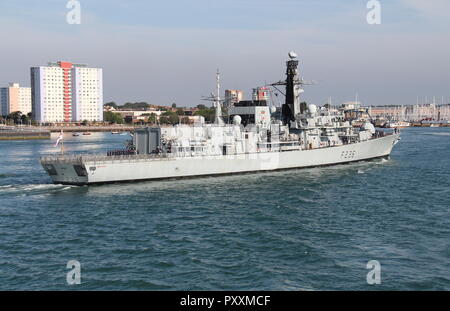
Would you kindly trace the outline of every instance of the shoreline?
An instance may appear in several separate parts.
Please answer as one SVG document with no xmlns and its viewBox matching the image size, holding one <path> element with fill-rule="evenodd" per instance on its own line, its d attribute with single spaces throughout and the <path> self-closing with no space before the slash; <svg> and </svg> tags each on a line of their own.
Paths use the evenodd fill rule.
<svg viewBox="0 0 450 311">
<path fill-rule="evenodd" d="M 111 131 L 126 132 L 133 131 L 137 128 L 139 128 L 140 127 L 128 126 L 119 126 L 121 127 L 115 126 L 72 126 L 68 127 L 62 126 L 55 126 L 57 127 L 51 126 L 53 127 L 41 127 L 42 130 L 46 130 L 52 132 L 52 133 L 59 132 L 62 130 L 64 132 L 81 132 L 79 133 L 86 132 L 113 132 Z M 35 127 L 36 130 L 39 127 Z"/>
<path fill-rule="evenodd" d="M 12 130 L 8 130 L 6 131 L 0 131 L 0 141 L 21 140 L 33 140 L 46 139 L 50 139 L 51 135 L 50 131 L 29 131 L 31 130 L 25 131 L 16 130 L 10 131 Z"/>
<path fill-rule="evenodd" d="M 0 125 L 0 136 L 3 131 L 5 133 L 10 132 L 18 133 L 27 132 L 49 132 L 54 133 L 63 131 L 64 132 L 113 132 L 111 131 L 125 132 L 134 131 L 135 129 L 141 127 L 129 126 L 41 126 L 13 127 L 11 126 L 3 128 Z"/>
</svg>

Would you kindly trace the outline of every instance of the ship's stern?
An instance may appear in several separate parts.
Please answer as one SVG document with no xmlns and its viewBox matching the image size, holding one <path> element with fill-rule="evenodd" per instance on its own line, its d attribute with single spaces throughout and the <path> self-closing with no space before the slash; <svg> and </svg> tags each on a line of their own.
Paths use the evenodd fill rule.
<svg viewBox="0 0 450 311">
<path fill-rule="evenodd" d="M 83 163 L 79 162 L 63 162 L 41 159 L 41 164 L 44 169 L 48 174 L 52 180 L 56 184 L 79 185 L 85 185 L 89 183 L 88 177 L 88 173 Z"/>
</svg>

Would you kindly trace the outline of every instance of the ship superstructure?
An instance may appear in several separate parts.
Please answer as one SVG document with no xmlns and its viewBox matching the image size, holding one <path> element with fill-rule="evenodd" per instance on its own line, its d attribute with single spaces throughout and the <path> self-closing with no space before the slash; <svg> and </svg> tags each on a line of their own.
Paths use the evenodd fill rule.
<svg viewBox="0 0 450 311">
<path fill-rule="evenodd" d="M 219 73 L 217 75 L 217 93 L 210 98 L 216 108 L 216 115 L 214 124 L 197 123 L 192 125 L 177 125 L 169 127 L 152 127 L 137 129 L 129 146 L 125 152 L 102 155 L 71 155 L 43 157 L 40 162 L 55 183 L 82 185 L 96 183 L 190 177 L 268 171 L 337 164 L 389 156 L 393 147 L 399 140 L 399 133 L 389 133 L 377 131 L 371 123 L 366 122 L 359 128 L 354 128 L 341 110 L 302 104 L 300 98 L 303 82 L 299 77 L 297 54 L 291 52 L 287 64 L 286 80 L 271 85 L 278 90 L 281 86 L 285 87 L 285 101 L 280 110 L 264 100 L 239 101 L 227 110 L 229 123 L 223 121 L 221 107 Z"/>
</svg>

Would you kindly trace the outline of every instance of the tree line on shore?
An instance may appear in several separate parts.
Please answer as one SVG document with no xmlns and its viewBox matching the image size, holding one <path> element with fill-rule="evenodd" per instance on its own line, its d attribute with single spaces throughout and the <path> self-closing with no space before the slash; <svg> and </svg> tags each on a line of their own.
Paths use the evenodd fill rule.
<svg viewBox="0 0 450 311">
<path fill-rule="evenodd" d="M 170 107 L 166 106 L 152 106 L 159 111 L 163 111 L 159 117 L 154 112 L 143 113 L 142 116 L 146 118 L 139 123 L 160 124 L 176 124 L 180 123 L 189 124 L 190 120 L 186 113 L 187 108 L 181 107 L 177 108 L 175 103 Z M 0 116 L 0 123 L 12 125 L 37 125 L 37 123 L 32 117 L 32 113 L 24 114 L 20 111 L 16 111 L 4 116 Z M 126 103 L 120 106 L 113 102 L 108 102 L 103 105 L 117 109 L 131 110 L 140 109 L 147 109 L 153 107 L 146 102 Z M 104 122 L 112 124 L 119 124 L 132 123 L 132 120 L 125 118 L 120 114 L 113 111 L 104 111 Z M 196 106 L 196 111 L 194 111 L 192 115 L 197 116 L 203 116 L 206 122 L 210 122 L 214 121 L 215 112 L 214 108 L 207 107 L 201 104 Z M 88 125 L 90 121 L 84 120 L 79 123 L 83 125 Z"/>
<path fill-rule="evenodd" d="M 145 102 L 127 103 L 120 106 L 113 102 L 108 102 L 103 105 L 116 109 L 129 110 L 140 109 L 147 109 L 152 107 L 160 111 L 163 111 L 159 117 L 154 112 L 143 113 L 141 116 L 145 117 L 146 121 L 140 119 L 140 123 L 158 124 L 179 124 L 177 123 L 189 124 L 190 120 L 186 113 L 187 108 L 181 107 L 177 108 L 175 103 L 172 104 L 171 108 L 166 106 L 152 106 Z M 215 113 L 215 109 L 207 107 L 201 104 L 196 106 L 196 111 L 191 115 L 198 116 L 203 116 L 206 122 L 210 122 L 214 121 Z M 116 124 L 132 123 L 132 120 L 125 118 L 120 114 L 113 111 L 104 111 L 104 121 Z"/>
<path fill-rule="evenodd" d="M 34 120 L 32 118 L 32 114 L 31 112 L 27 114 L 22 114 L 22 112 L 18 111 L 11 113 L 7 115 L 1 116 L 0 114 L 0 125 L 1 123 L 10 124 L 22 124 L 24 125 L 35 124 Z"/>
</svg>

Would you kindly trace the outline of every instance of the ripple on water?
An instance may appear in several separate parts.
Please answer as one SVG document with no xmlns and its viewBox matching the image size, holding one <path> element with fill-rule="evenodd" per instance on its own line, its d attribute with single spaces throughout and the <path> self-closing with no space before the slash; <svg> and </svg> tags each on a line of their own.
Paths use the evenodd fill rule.
<svg viewBox="0 0 450 311">
<path fill-rule="evenodd" d="M 258 289 L 287 290 L 370 289 L 366 282 L 368 260 L 379 260 L 382 266 L 382 289 L 410 290 L 419 289 L 450 289 L 450 270 L 448 241 L 450 237 L 449 183 L 450 165 L 447 160 L 450 143 L 446 129 L 407 129 L 389 160 L 379 160 L 339 166 L 250 175 L 80 187 L 53 185 L 39 165 L 38 156 L 54 152 L 48 142 L 31 142 L 15 144 L 13 148 L 3 148 L 0 160 L 0 220 L 0 264 L 2 271 L 1 289 L 70 289 L 65 284 L 66 262 L 73 259 L 79 260 L 82 267 L 82 284 L 78 289 L 133 290 L 239 290 Z M 86 140 L 74 140 L 66 147 L 76 152 L 122 147 L 123 138 L 107 134 L 97 134 Z"/>
</svg>

